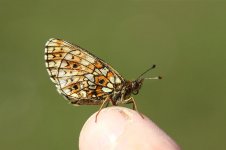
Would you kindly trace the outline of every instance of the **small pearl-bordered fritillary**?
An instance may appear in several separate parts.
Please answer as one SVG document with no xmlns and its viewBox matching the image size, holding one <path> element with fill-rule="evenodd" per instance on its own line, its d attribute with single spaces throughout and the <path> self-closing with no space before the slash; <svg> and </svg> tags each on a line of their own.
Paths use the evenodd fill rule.
<svg viewBox="0 0 226 150">
<path fill-rule="evenodd" d="M 136 80 L 132 81 L 125 80 L 120 74 L 104 61 L 89 52 L 78 46 L 70 43 L 63 40 L 53 38 L 48 40 L 45 46 L 45 58 L 47 70 L 50 76 L 50 79 L 55 83 L 58 92 L 64 96 L 71 104 L 78 105 L 101 105 L 101 106 L 96 116 L 97 120 L 97 116 L 104 105 L 110 102 L 114 105 L 133 103 L 133 109 L 137 110 L 136 104 L 132 96 L 130 95 L 134 94 L 134 95 L 138 94 L 144 80 L 145 79 L 159 79 L 162 77 L 147 78 L 143 78 L 144 74 L 155 67 L 154 65 L 138 77 Z"/>
</svg>

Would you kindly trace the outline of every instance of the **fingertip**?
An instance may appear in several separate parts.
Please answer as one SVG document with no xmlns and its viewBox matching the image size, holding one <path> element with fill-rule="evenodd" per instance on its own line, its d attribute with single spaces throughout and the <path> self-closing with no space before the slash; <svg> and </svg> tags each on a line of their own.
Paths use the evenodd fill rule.
<svg viewBox="0 0 226 150">
<path fill-rule="evenodd" d="M 164 132 L 150 120 L 146 117 L 142 118 L 139 113 L 133 110 L 123 107 L 107 107 L 109 108 L 102 109 L 97 118 L 97 122 L 95 122 L 96 112 L 87 120 L 82 129 L 80 135 L 79 142 L 79 146 L 80 150 L 99 150 L 114 149 L 118 150 L 123 149 L 128 149 L 133 150 L 137 149 L 148 150 L 156 149 L 161 150 L 161 149 L 174 150 L 180 150 L 179 146 Z"/>
</svg>

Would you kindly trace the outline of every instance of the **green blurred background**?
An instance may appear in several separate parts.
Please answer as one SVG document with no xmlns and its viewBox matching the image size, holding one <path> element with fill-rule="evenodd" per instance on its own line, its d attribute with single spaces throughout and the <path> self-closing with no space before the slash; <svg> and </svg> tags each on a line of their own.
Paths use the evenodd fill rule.
<svg viewBox="0 0 226 150">
<path fill-rule="evenodd" d="M 222 1 L 185 1 L 117 0 L 112 1 L 106 0 L 68 0 L 62 1 L 58 0 L 52 1 L 41 0 L 37 1 L 21 0 L 0 0 L 0 34 L 1 52 L 0 59 L 1 63 L 0 128 L 0 149 L 15 150 L 41 150 L 69 150 L 78 149 L 78 143 L 79 133 L 86 119 L 100 107 L 98 106 L 87 106 L 75 107 L 68 104 L 57 92 L 46 71 L 44 63 L 44 45 L 47 40 L 52 37 L 64 39 L 77 44 L 87 49 L 110 64 L 127 79 L 134 79 L 142 72 L 153 64 L 157 64 L 157 69 L 153 70 L 148 76 L 162 75 L 165 79 L 160 81 L 147 80 L 144 85 L 139 95 L 135 97 L 139 110 L 149 117 L 171 136 L 184 150 L 225 149 L 226 131 L 226 71 L 225 67 L 226 61 L 226 3 Z"/>
</svg>

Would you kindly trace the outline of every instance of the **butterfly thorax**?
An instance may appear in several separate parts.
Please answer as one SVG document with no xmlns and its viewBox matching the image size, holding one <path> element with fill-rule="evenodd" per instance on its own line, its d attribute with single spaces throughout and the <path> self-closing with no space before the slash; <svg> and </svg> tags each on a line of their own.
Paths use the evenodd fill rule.
<svg viewBox="0 0 226 150">
<path fill-rule="evenodd" d="M 131 95 L 134 94 L 134 95 L 138 94 L 139 91 L 142 85 L 143 81 L 143 79 L 141 80 L 129 81 L 125 81 L 123 84 L 116 86 L 117 88 L 116 87 L 112 95 L 112 99 L 113 105 L 116 104 L 123 103 L 131 98 Z"/>
</svg>

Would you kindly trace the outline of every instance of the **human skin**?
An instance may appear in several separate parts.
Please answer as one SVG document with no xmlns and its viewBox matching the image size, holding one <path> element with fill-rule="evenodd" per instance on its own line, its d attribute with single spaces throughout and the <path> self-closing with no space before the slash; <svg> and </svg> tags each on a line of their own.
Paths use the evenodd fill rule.
<svg viewBox="0 0 226 150">
<path fill-rule="evenodd" d="M 123 107 L 116 107 L 110 107 L 102 109 L 98 116 L 97 121 L 95 123 L 96 114 L 97 112 L 92 115 L 86 122 L 83 127 L 80 134 L 79 143 L 79 149 L 82 150 L 142 150 L 180 150 L 180 147 L 161 129 L 157 125 L 144 115 L 143 119 L 140 114 L 133 110 Z"/>
</svg>

